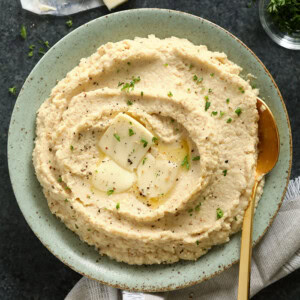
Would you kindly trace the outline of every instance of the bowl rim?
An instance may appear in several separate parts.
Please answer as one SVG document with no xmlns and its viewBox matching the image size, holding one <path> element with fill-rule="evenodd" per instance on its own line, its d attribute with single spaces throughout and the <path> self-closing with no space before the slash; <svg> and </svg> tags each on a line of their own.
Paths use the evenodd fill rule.
<svg viewBox="0 0 300 300">
<path fill-rule="evenodd" d="M 265 72 L 271 80 L 275 88 L 281 102 L 287 122 L 289 134 L 289 141 L 290 159 L 288 163 L 288 168 L 287 181 L 283 191 L 281 199 L 278 204 L 277 209 L 272 218 L 269 219 L 269 223 L 265 229 L 253 244 L 253 247 L 258 244 L 273 222 L 283 202 L 287 189 L 291 173 L 293 148 L 292 141 L 292 134 L 290 121 L 284 101 L 278 87 L 270 73 L 262 62 L 251 49 L 247 47 L 245 43 L 244 43 L 234 35 L 220 26 L 204 18 L 188 13 L 177 10 L 166 9 L 162 8 L 139 8 L 135 9 L 129 9 L 102 16 L 85 23 L 66 35 L 54 44 L 52 48 L 56 46 L 68 36 L 72 34 L 89 24 L 103 18 L 107 18 L 113 15 L 129 14 L 138 11 L 152 11 L 163 12 L 187 16 L 187 17 L 196 19 L 200 21 L 208 23 L 220 30 L 221 30 L 234 39 L 250 52 L 250 53 L 263 68 Z M 53 255 L 71 269 L 77 273 L 81 274 L 81 275 L 98 282 L 115 288 L 131 291 L 144 292 L 158 292 L 171 291 L 189 287 L 208 280 L 228 269 L 239 261 L 238 259 L 227 265 L 222 267 L 211 275 L 204 275 L 201 279 L 183 284 L 162 287 L 160 288 L 149 288 L 145 287 L 139 288 L 134 288 L 130 287 L 125 284 L 115 284 L 102 280 L 98 279 L 86 274 L 82 271 L 71 265 L 52 251 L 49 245 L 46 244 L 33 229 L 29 220 L 29 217 L 24 214 L 17 198 L 15 196 L 19 207 L 27 223 L 34 234 L 49 251 Z M 44 58 L 43 56 L 37 63 L 27 77 L 23 85 L 16 101 L 17 102 L 20 95 L 21 95 L 28 78 L 30 78 L 39 64 Z M 15 195 L 15 188 L 12 179 L 12 168 L 8 155 L 8 168 L 13 190 Z M 8 134 L 7 153 L 9 153 L 10 139 L 10 129 L 12 125 L 13 119 L 11 118 L 8 130 Z M 11 116 L 13 116 L 17 107 L 15 105 Z"/>
</svg>

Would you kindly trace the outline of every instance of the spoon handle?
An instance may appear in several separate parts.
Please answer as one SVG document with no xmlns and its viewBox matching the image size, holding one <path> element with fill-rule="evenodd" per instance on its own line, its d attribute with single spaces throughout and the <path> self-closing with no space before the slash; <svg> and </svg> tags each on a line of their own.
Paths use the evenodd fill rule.
<svg viewBox="0 0 300 300">
<path fill-rule="evenodd" d="M 240 256 L 239 273 L 238 296 L 237 300 L 248 300 L 249 298 L 250 281 L 251 271 L 251 266 L 252 244 L 252 238 L 253 218 L 255 203 L 255 199 L 257 188 L 259 182 L 256 178 L 253 188 L 251 197 L 249 203 L 248 207 L 245 212 L 244 217 L 242 230 L 241 245 Z"/>
</svg>

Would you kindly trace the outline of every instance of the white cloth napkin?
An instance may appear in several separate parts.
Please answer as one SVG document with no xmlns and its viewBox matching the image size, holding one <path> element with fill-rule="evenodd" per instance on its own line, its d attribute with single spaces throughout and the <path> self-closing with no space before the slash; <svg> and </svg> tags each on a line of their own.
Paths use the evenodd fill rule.
<svg viewBox="0 0 300 300">
<path fill-rule="evenodd" d="M 300 267 L 300 176 L 294 180 L 290 181 L 286 195 L 282 205 L 272 225 L 260 242 L 253 250 L 251 281 L 251 296 L 253 296 L 265 287 L 274 282 L 287 275 Z M 153 294 L 127 292 L 103 285 L 97 282 L 84 277 L 74 286 L 65 299 L 66 300 L 138 300 L 175 300 L 192 299 L 203 300 L 207 299 L 212 300 L 229 300 L 236 299 L 237 295 L 238 273 L 238 263 L 232 267 L 232 268 L 209 280 L 194 286 L 180 290 L 169 292 Z"/>
</svg>

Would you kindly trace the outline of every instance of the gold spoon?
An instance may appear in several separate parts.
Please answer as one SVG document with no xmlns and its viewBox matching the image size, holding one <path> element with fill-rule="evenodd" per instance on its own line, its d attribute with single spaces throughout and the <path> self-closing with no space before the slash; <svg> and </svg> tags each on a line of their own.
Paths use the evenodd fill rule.
<svg viewBox="0 0 300 300">
<path fill-rule="evenodd" d="M 255 178 L 255 181 L 248 207 L 245 212 L 244 217 L 242 231 L 240 257 L 238 293 L 238 300 L 248 300 L 249 298 L 250 279 L 251 269 L 252 241 L 252 236 L 253 218 L 255 203 L 255 198 L 258 185 L 263 175 L 264 175 L 271 171 L 276 164 L 278 159 L 280 146 L 279 145 L 279 137 L 278 130 L 274 116 L 268 106 L 259 98 L 257 98 L 257 107 L 259 115 L 258 128 L 258 135 L 259 139 L 258 148 L 258 155 Z"/>
</svg>

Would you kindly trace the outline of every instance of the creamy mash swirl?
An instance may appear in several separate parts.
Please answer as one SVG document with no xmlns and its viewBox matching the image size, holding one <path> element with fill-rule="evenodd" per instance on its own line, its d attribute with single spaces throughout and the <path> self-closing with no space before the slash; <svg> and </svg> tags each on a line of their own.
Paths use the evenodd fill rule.
<svg viewBox="0 0 300 300">
<path fill-rule="evenodd" d="M 85 58 L 54 87 L 49 97 L 38 110 L 35 148 L 33 154 L 34 167 L 52 212 L 83 240 L 111 258 L 131 264 L 173 263 L 180 259 L 195 260 L 205 253 L 214 245 L 227 242 L 230 236 L 241 228 L 244 211 L 247 206 L 253 185 L 257 156 L 257 129 L 258 113 L 256 107 L 257 90 L 252 89 L 249 83 L 239 76 L 241 68 L 229 60 L 224 53 L 209 51 L 206 46 L 196 46 L 186 40 L 173 37 L 162 40 L 152 36 L 102 45 L 91 57 Z M 263 192 L 260 186 L 258 196 Z"/>
</svg>

